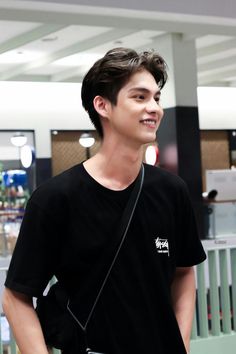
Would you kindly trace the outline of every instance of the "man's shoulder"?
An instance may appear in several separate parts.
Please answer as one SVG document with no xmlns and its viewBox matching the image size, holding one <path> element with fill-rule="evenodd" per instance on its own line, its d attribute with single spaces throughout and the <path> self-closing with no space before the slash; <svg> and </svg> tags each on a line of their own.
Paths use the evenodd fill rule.
<svg viewBox="0 0 236 354">
<path fill-rule="evenodd" d="M 171 172 L 160 167 L 153 166 L 145 164 L 145 174 L 148 184 L 152 185 L 152 184 L 160 186 L 164 188 L 169 188 L 184 189 L 186 188 L 186 184 L 183 179 L 179 176 L 174 174 Z"/>
<path fill-rule="evenodd" d="M 30 201 L 36 204 L 45 209 L 49 209 L 58 206 L 56 205 L 66 204 L 68 199 L 70 195 L 74 193 L 74 191 L 78 190 L 78 186 L 80 182 L 81 171 L 82 169 L 82 164 L 78 164 L 64 171 L 57 175 L 52 177 L 38 186 L 31 196 Z"/>
</svg>

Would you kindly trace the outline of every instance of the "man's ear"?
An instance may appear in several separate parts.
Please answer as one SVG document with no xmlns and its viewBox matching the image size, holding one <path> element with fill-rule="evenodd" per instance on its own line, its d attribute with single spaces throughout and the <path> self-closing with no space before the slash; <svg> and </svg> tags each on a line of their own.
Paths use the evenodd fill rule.
<svg viewBox="0 0 236 354">
<path fill-rule="evenodd" d="M 97 112 L 100 116 L 105 118 L 109 118 L 110 107 L 111 105 L 109 100 L 103 97 L 98 95 L 99 96 L 95 96 L 93 101 L 94 107 Z"/>
</svg>

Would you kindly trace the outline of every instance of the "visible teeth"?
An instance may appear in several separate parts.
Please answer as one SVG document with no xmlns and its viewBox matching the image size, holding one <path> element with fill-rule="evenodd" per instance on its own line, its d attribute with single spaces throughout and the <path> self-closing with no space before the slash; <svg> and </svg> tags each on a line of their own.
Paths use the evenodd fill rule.
<svg viewBox="0 0 236 354">
<path fill-rule="evenodd" d="M 151 120 L 143 120 L 145 121 L 141 121 L 145 124 L 150 124 L 155 125 L 155 121 Z"/>
</svg>

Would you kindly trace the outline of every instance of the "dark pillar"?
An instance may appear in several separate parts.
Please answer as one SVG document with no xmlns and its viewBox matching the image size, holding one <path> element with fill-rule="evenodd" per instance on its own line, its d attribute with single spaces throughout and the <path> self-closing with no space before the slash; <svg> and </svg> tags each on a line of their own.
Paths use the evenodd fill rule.
<svg viewBox="0 0 236 354">
<path fill-rule="evenodd" d="M 200 136 L 198 118 L 197 95 L 197 78 L 196 49 L 194 39 L 184 37 L 180 34 L 166 34 L 157 38 L 154 48 L 163 56 L 168 66 L 168 74 L 169 78 L 161 96 L 161 102 L 165 113 L 157 137 L 160 154 L 160 162 L 162 167 L 167 169 L 180 176 L 187 184 L 192 202 L 195 212 L 201 237 L 204 237 L 203 224 L 202 186 L 201 171 Z"/>
<path fill-rule="evenodd" d="M 204 236 L 203 223 L 202 189 L 201 166 L 200 139 L 200 134 L 198 120 L 198 111 L 197 107 L 177 107 L 165 109 L 165 114 L 158 133 L 157 138 L 160 154 L 160 166 L 180 176 L 186 183 L 188 187 L 198 223 L 200 235 L 202 238 Z"/>
<path fill-rule="evenodd" d="M 51 158 L 37 158 L 36 161 L 36 185 L 38 186 L 51 177 L 52 177 L 52 171 Z"/>
</svg>

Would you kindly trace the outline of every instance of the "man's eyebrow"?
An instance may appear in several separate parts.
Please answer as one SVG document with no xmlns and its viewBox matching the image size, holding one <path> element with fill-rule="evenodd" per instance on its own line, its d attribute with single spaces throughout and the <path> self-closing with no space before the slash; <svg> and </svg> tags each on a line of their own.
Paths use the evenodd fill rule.
<svg viewBox="0 0 236 354">
<path fill-rule="evenodd" d="M 136 91 L 147 93 L 148 93 L 152 92 L 148 89 L 144 87 L 134 87 L 130 89 L 129 92 Z M 160 95 L 161 93 L 160 89 L 158 89 L 155 93 L 155 95 Z"/>
</svg>

